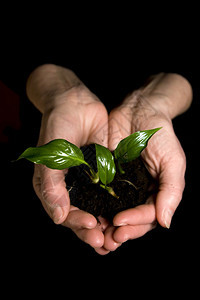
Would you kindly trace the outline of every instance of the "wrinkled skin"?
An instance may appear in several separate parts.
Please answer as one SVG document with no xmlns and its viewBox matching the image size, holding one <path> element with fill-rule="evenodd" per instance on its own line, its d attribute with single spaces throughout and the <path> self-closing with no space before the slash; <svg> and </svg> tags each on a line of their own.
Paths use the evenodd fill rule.
<svg viewBox="0 0 200 300">
<path fill-rule="evenodd" d="M 142 152 L 142 157 L 147 168 L 150 173 L 159 183 L 158 193 L 150 197 L 146 204 L 118 213 L 113 220 L 115 226 L 120 226 L 114 231 L 113 238 L 119 243 L 123 243 L 129 239 L 133 239 L 141 236 L 155 227 L 157 220 L 161 226 L 168 228 L 170 227 L 171 219 L 182 197 L 185 183 L 184 177 L 186 166 L 186 159 L 182 148 L 174 132 L 172 125 L 171 120 L 161 113 L 151 108 L 148 111 L 146 116 L 143 110 L 142 112 L 142 107 L 135 110 L 129 107 L 130 101 L 111 112 L 109 117 L 110 121 L 109 126 L 113 128 L 113 132 L 119 132 L 118 138 L 112 140 L 112 134 L 110 135 L 109 144 L 109 149 L 114 149 L 118 141 L 135 131 L 159 127 L 163 128 L 155 134 L 153 138 L 149 141 L 147 148 Z M 142 101 L 141 106 L 148 106 L 148 102 L 146 99 Z M 136 117 L 137 113 L 142 120 L 139 123 Z M 126 131 L 119 124 L 125 124 Z M 141 118 L 143 114 L 145 118 Z M 125 116 L 129 116 L 129 118 L 125 118 Z"/>
<path fill-rule="evenodd" d="M 91 143 L 99 143 L 108 148 L 108 115 L 106 109 L 96 96 L 91 93 L 88 89 L 83 86 L 69 90 L 65 93 L 56 108 L 43 114 L 40 135 L 38 145 L 46 143 L 53 139 L 62 138 L 67 140 L 75 144 L 79 147 Z M 71 205 L 65 182 L 65 175 L 68 170 L 53 170 L 41 165 L 35 165 L 35 170 L 33 180 L 33 184 L 37 195 L 40 199 L 46 211 L 55 223 L 71 228 L 79 238 L 90 245 L 95 248 L 101 248 L 104 244 L 104 235 L 105 225 L 100 227 L 97 223 L 96 218 L 92 215 L 77 208 Z"/>
<path fill-rule="evenodd" d="M 165 101 L 166 95 L 161 93 L 157 94 L 138 91 L 134 92 L 125 99 L 120 106 L 116 108 L 108 115 L 106 109 L 97 97 L 82 84 L 70 89 L 60 95 L 55 107 L 43 112 L 40 135 L 38 145 L 46 143 L 53 139 L 62 138 L 74 143 L 79 147 L 91 143 L 99 143 L 113 151 L 119 141 L 135 131 L 163 127 L 149 142 L 147 148 L 142 152 L 142 157 L 149 172 L 159 183 L 158 192 L 150 197 L 145 204 L 119 213 L 114 218 L 112 226 L 109 222 L 100 216 L 101 223 L 97 223 L 94 216 L 71 205 L 65 182 L 65 175 L 68 170 L 52 170 L 40 165 L 36 165 L 33 180 L 34 188 L 46 211 L 56 224 L 60 224 L 72 229 L 79 238 L 95 249 L 97 253 L 103 255 L 115 250 L 123 243 L 130 239 L 134 239 L 142 236 L 155 227 L 157 221 L 164 227 L 169 228 L 172 217 L 181 200 L 185 183 L 184 178 L 186 166 L 186 161 L 184 153 L 173 129 L 170 112 L 157 102 L 161 100 Z"/>
</svg>

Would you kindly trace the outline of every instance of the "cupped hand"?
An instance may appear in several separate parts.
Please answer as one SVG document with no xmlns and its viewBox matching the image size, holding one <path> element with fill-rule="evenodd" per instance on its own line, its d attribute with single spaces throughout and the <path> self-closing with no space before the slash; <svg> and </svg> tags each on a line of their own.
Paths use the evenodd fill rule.
<svg viewBox="0 0 200 300">
<path fill-rule="evenodd" d="M 54 139 L 61 138 L 68 140 L 79 147 L 92 143 L 98 143 L 113 150 L 121 139 L 136 131 L 162 127 L 149 142 L 148 147 L 143 151 L 142 156 L 145 164 L 150 173 L 159 183 L 159 190 L 147 200 L 146 204 L 118 213 L 113 220 L 113 226 L 100 216 L 98 224 L 94 216 L 71 205 L 68 192 L 66 188 L 65 177 L 67 170 L 53 170 L 41 165 L 36 165 L 33 178 L 34 188 L 46 211 L 55 223 L 71 228 L 79 238 L 90 245 L 100 254 L 105 254 L 116 249 L 125 241 L 142 236 L 154 227 L 157 221 L 163 226 L 169 228 L 172 217 L 181 199 L 184 186 L 184 178 L 186 163 L 185 156 L 180 144 L 174 132 L 171 119 L 179 113 L 184 112 L 191 102 L 191 92 L 188 92 L 188 84 L 179 76 L 158 76 L 153 83 L 153 93 L 146 93 L 142 90 L 134 92 L 118 107 L 111 112 L 109 118 L 105 107 L 94 94 L 89 91 L 71 71 L 54 65 L 45 65 L 33 72 L 28 81 L 28 97 L 43 114 L 38 146 L 44 144 Z M 174 94 L 180 99 L 175 99 Z"/>
<path fill-rule="evenodd" d="M 38 145 L 44 144 L 56 138 L 63 138 L 73 143 L 79 147 L 86 144 L 94 143 L 98 143 L 107 147 L 108 129 L 108 119 L 107 110 L 97 97 L 93 94 L 82 84 L 72 88 L 58 96 L 55 107 L 43 113 L 40 135 Z M 40 199 L 46 211 L 56 224 L 61 224 L 72 229 L 80 239 L 89 244 L 95 248 L 101 248 L 104 243 L 103 227 L 98 225 L 95 217 L 90 214 L 70 205 L 70 201 L 68 192 L 66 188 L 65 177 L 67 170 L 53 170 L 41 165 L 35 165 L 35 169 L 33 179 L 33 184 L 37 195 Z"/>
<path fill-rule="evenodd" d="M 113 224 L 117 226 L 112 235 L 112 239 L 118 243 L 122 243 L 128 240 L 140 237 L 155 227 L 157 221 L 164 227 L 169 228 L 174 213 L 181 200 L 185 182 L 184 178 L 186 166 L 186 159 L 182 148 L 174 132 L 171 120 L 166 110 L 159 109 L 159 105 L 155 106 L 151 103 L 161 103 L 166 100 L 164 95 L 160 94 L 147 97 L 139 91 L 132 93 L 118 108 L 113 110 L 109 116 L 109 149 L 114 150 L 119 141 L 135 131 L 145 130 L 160 127 L 163 128 L 155 134 L 149 142 L 147 147 L 142 153 L 142 157 L 145 164 L 152 177 L 158 181 L 159 187 L 157 192 L 148 199 L 146 203 L 135 208 L 129 209 L 119 213 L 113 218 Z"/>
</svg>

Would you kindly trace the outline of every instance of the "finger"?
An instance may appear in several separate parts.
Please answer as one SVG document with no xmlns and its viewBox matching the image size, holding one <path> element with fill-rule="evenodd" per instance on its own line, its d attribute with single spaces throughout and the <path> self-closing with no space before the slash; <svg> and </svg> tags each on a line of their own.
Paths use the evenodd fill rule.
<svg viewBox="0 0 200 300">
<path fill-rule="evenodd" d="M 71 229 L 77 236 L 79 238 L 84 242 L 90 245 L 91 247 L 96 248 L 100 248 L 103 246 L 104 240 L 104 236 L 99 226 L 98 226 L 96 218 L 92 215 L 75 207 L 71 206 L 71 208 L 66 220 L 62 223 L 62 225 Z"/>
<path fill-rule="evenodd" d="M 41 201 L 46 211 L 56 224 L 61 224 L 66 218 L 68 214 L 70 205 L 70 201 L 65 182 L 65 176 L 63 171 L 50 169 L 42 165 L 36 165 L 33 180 L 33 185 L 37 195 Z"/>
<path fill-rule="evenodd" d="M 86 229 L 91 229 L 96 227 L 97 226 L 97 222 L 96 218 L 92 215 L 84 211 L 74 207 L 71 207 L 70 211 L 66 219 L 62 224 L 64 226 L 69 228 L 73 230 Z"/>
<path fill-rule="evenodd" d="M 104 236 L 104 248 L 109 251 L 115 251 L 120 245 L 121 247 L 121 243 L 116 242 L 113 238 L 113 235 L 116 229 L 117 228 L 113 226 L 109 226 L 106 230 L 104 234 L 105 238 Z"/>
<path fill-rule="evenodd" d="M 107 229 L 110 224 L 108 220 L 101 216 L 98 217 L 98 221 L 99 221 L 97 225 L 102 232 L 103 232 Z"/>
<path fill-rule="evenodd" d="M 97 253 L 101 255 L 105 255 L 109 253 L 111 251 L 104 249 L 106 248 L 103 247 L 99 248 L 94 248 L 94 249 Z"/>
<path fill-rule="evenodd" d="M 109 149 L 113 151 L 121 140 L 131 134 L 131 129 L 130 114 L 129 116 L 125 108 L 118 108 L 111 111 L 111 112 L 109 116 L 108 123 L 109 128 L 108 135 L 108 145 Z"/>
<path fill-rule="evenodd" d="M 185 166 L 185 161 L 183 157 L 178 159 L 177 157 L 176 161 L 172 161 L 167 164 L 163 166 L 163 169 L 160 175 L 159 182 L 159 191 L 157 195 L 156 204 L 156 211 L 157 219 L 161 226 L 168 228 L 170 227 L 172 217 L 175 211 L 181 200 L 185 184 L 185 179 L 184 179 L 186 164 Z"/>
<path fill-rule="evenodd" d="M 88 129 L 89 135 L 87 140 L 87 144 L 90 144 L 95 143 L 100 144 L 106 147 L 108 146 L 108 114 L 106 109 L 104 105 L 100 102 L 95 102 L 94 104 L 96 107 L 96 109 L 95 109 L 97 113 L 95 114 L 90 118 L 90 122 L 91 122 L 89 130 Z"/>
<path fill-rule="evenodd" d="M 103 247 L 104 241 L 104 236 L 102 232 L 97 228 L 90 229 L 86 229 L 80 228 L 82 229 L 76 229 L 72 228 L 72 230 L 77 236 L 80 239 L 84 242 L 88 244 L 92 247 L 95 248 L 99 248 Z"/>
<path fill-rule="evenodd" d="M 95 250 L 98 254 L 103 255 L 105 255 L 109 253 L 111 251 L 105 248 L 105 232 L 108 227 L 109 227 L 110 223 L 104 218 L 100 216 L 98 218 L 99 221 L 97 225 L 98 229 L 102 231 L 104 234 L 104 244 L 103 246 L 99 248 L 95 248 Z"/>
<path fill-rule="evenodd" d="M 155 197 L 151 196 L 151 200 L 150 198 L 148 204 L 145 204 L 137 206 L 138 207 L 128 209 L 119 213 L 114 217 L 113 222 L 114 226 L 133 225 L 137 225 L 148 224 L 154 222 L 156 219 L 156 214 L 155 205 L 153 199 Z"/>
<path fill-rule="evenodd" d="M 156 223 L 155 222 L 151 224 L 140 225 L 136 225 L 134 226 L 130 225 L 122 226 L 117 228 L 113 235 L 114 240 L 118 243 L 123 243 L 129 240 L 138 238 L 144 235 L 151 230 L 156 227 Z"/>
</svg>

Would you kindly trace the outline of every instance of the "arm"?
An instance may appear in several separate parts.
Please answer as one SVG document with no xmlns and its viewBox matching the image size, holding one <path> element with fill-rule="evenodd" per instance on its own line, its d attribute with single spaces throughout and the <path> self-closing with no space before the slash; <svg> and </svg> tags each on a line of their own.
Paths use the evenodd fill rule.
<svg viewBox="0 0 200 300">
<path fill-rule="evenodd" d="M 38 67 L 31 73 L 27 81 L 27 86 L 26 88 L 28 97 L 38 110 L 43 113 L 49 109 L 55 108 L 59 101 L 59 96 L 63 95 L 65 92 L 74 87 L 78 87 L 81 83 L 80 79 L 75 75 L 73 71 L 62 67 L 51 64 L 47 64 Z"/>
<path fill-rule="evenodd" d="M 183 113 L 190 107 L 192 100 L 192 89 L 190 84 L 185 78 L 180 75 L 176 74 L 169 74 L 161 73 L 151 77 L 146 85 L 135 91 L 124 100 L 120 108 L 125 114 L 129 115 L 129 122 L 133 118 L 132 113 L 134 113 L 134 127 L 141 127 L 140 123 L 144 121 L 145 118 L 150 117 L 161 115 L 161 114 L 170 120 Z"/>
<path fill-rule="evenodd" d="M 150 101 L 152 101 L 152 105 L 156 107 L 161 110 L 166 111 L 166 115 L 167 113 L 171 119 L 183 113 L 190 107 L 192 100 L 192 89 L 190 84 L 185 78 L 180 75 L 176 74 L 168 74 L 162 73 L 152 77 L 148 85 L 142 89 L 143 96 L 150 97 Z M 161 99 L 163 95 L 164 99 Z M 159 96 L 161 96 L 160 98 L 159 100 Z"/>
</svg>

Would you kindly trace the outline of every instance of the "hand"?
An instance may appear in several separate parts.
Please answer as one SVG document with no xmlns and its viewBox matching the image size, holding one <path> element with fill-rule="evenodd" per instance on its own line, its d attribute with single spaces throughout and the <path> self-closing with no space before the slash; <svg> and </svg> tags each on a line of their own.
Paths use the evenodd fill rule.
<svg viewBox="0 0 200 300">
<path fill-rule="evenodd" d="M 174 213 L 181 200 L 185 182 L 184 178 L 186 166 L 186 159 L 182 148 L 174 132 L 171 120 L 177 114 L 187 109 L 191 102 L 191 88 L 186 80 L 180 76 L 172 74 L 163 76 L 162 74 L 157 77 L 144 89 L 134 92 L 117 108 L 112 111 L 109 117 L 109 146 L 110 150 L 114 150 L 119 141 L 135 131 L 163 127 L 149 142 L 147 147 L 142 153 L 142 157 L 147 168 L 150 173 L 159 183 L 159 188 L 157 193 L 149 198 L 146 204 L 118 213 L 114 218 L 113 222 L 115 226 L 118 226 L 107 239 L 105 231 L 105 240 L 110 243 L 114 241 L 119 244 L 131 239 L 139 237 L 155 227 L 156 221 L 162 226 L 168 228 L 170 227 L 171 220 Z M 181 98 L 182 104 L 176 104 Z M 175 105 L 169 104 L 175 100 Z M 179 93 L 182 88 L 183 94 Z"/>
<path fill-rule="evenodd" d="M 62 138 L 67 140 L 80 147 L 87 144 L 98 143 L 108 147 L 108 117 L 107 112 L 104 106 L 84 85 L 71 90 L 61 97 L 59 102 L 53 110 L 43 114 L 40 137 L 38 145 L 44 144 L 56 138 Z M 107 237 L 111 235 L 114 229 L 105 218 L 99 217 L 99 224 L 94 216 L 70 204 L 70 201 L 65 182 L 65 177 L 67 170 L 62 171 L 50 169 L 42 165 L 36 165 L 33 180 L 34 188 L 46 211 L 56 224 L 61 224 L 69 228 L 83 241 L 95 249 L 97 253 L 104 255 L 116 249 L 121 243 L 111 240 Z M 106 230 L 106 239 L 104 233 Z M 108 239 L 108 243 L 105 242 Z"/>
<path fill-rule="evenodd" d="M 95 143 L 101 144 L 107 147 L 108 129 L 108 117 L 107 112 L 104 106 L 95 95 L 90 92 L 73 74 L 66 73 L 67 70 L 53 65 L 46 65 L 36 69 L 29 79 L 27 85 L 28 96 L 41 111 L 43 114 L 38 146 L 57 138 L 63 138 L 75 144 L 79 147 L 86 144 Z M 104 241 L 103 226 L 99 226 L 94 216 L 71 205 L 65 182 L 65 175 L 68 170 L 53 170 L 41 165 L 35 165 L 35 169 L 33 179 L 33 183 L 35 191 L 46 211 L 56 224 L 61 224 L 72 229 L 80 239 L 89 244 L 95 248 L 102 248 Z M 60 88 L 57 92 L 58 84 L 55 84 L 60 72 L 62 72 L 61 78 L 66 77 L 64 88 L 70 80 L 69 88 L 65 92 L 59 80 Z M 76 83 L 71 86 L 72 81 Z M 50 96 L 53 95 L 52 102 Z M 53 78 L 53 82 L 49 81 Z M 44 82 L 41 81 L 46 78 Z M 50 78 L 47 77 L 51 74 Z"/>
<path fill-rule="evenodd" d="M 64 138 L 79 146 L 95 142 L 107 146 L 108 117 L 106 109 L 96 96 L 89 91 L 72 72 L 64 68 L 51 65 L 41 67 L 33 73 L 28 81 L 27 88 L 28 95 L 30 99 L 34 104 L 43 114 L 41 129 L 38 145 L 46 143 L 55 138 Z M 49 216 L 53 219 L 55 223 L 71 228 L 79 238 L 93 247 L 100 254 L 105 254 L 118 248 L 125 240 L 140 236 L 155 226 L 155 222 L 156 209 L 153 198 L 149 199 L 148 203 L 133 210 L 128 210 L 117 215 L 114 219 L 114 225 L 121 227 L 111 226 L 104 218 L 100 218 L 101 224 L 97 224 L 96 218 L 90 214 L 70 205 L 70 201 L 64 180 L 67 170 L 64 171 L 52 170 L 40 165 L 36 165 L 34 175 L 33 182 L 35 190 Z M 165 127 L 166 137 L 163 137 L 165 144 L 168 138 L 170 147 L 177 150 L 177 144 L 181 148 L 174 134 L 170 119 L 164 114 L 159 112 L 149 118 L 149 123 L 145 125 L 143 113 L 143 109 L 149 113 L 152 107 L 146 104 L 143 106 L 133 104 L 133 97 L 128 97 L 120 107 L 113 111 L 109 117 L 109 125 L 110 129 L 109 146 L 111 150 L 121 139 L 134 131 L 156 127 L 161 126 Z M 154 163 L 154 155 L 150 158 L 151 155 L 157 151 L 162 155 L 162 148 L 159 152 L 155 142 L 151 146 L 153 150 L 146 151 L 146 164 L 153 176 L 159 175 L 161 184 L 164 188 L 166 185 L 163 175 L 167 173 L 156 168 L 160 162 Z M 120 119 L 124 122 L 122 127 L 120 124 Z M 172 140 L 174 140 L 174 148 L 172 145 Z M 171 132 L 171 138 L 167 135 Z M 184 161 L 183 163 L 183 173 L 184 175 Z M 156 201 L 156 203 L 162 203 L 162 201 Z M 168 226 L 165 219 L 164 224 Z M 181 149 L 183 160 L 184 155 Z M 138 101 L 143 105 L 143 101 Z M 124 120 L 124 116 L 129 117 Z M 116 138 L 116 131 L 118 135 Z"/>
</svg>

